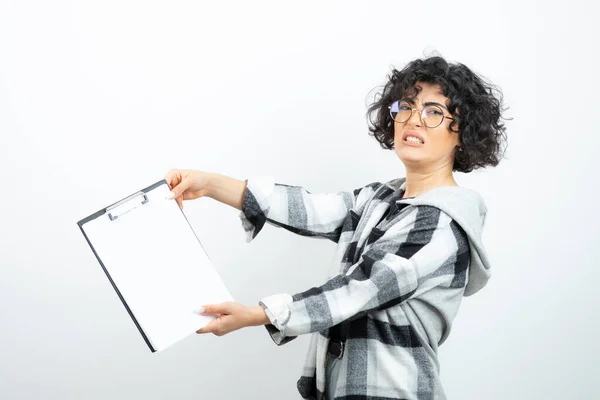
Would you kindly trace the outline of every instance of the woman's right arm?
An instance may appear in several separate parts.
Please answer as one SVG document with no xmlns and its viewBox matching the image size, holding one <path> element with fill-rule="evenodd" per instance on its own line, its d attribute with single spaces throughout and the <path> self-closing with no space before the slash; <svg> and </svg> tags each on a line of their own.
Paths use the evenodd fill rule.
<svg viewBox="0 0 600 400">
<path fill-rule="evenodd" d="M 248 180 L 246 193 L 243 201 L 241 218 L 247 237 L 247 241 L 254 239 L 266 223 L 279 227 L 303 236 L 326 238 L 338 242 L 347 222 L 350 210 L 358 210 L 371 198 L 377 187 L 376 183 L 350 192 L 342 191 L 335 193 L 312 193 L 301 187 L 275 183 L 271 178 L 255 178 Z M 349 221 L 348 230 L 355 229 Z"/>
<path fill-rule="evenodd" d="M 242 210 L 243 200 L 246 189 L 246 181 L 236 179 L 228 176 L 217 174 L 208 174 L 207 196 L 227 205 L 231 206 L 239 210 Z"/>
<path fill-rule="evenodd" d="M 380 184 L 374 183 L 351 192 L 323 193 L 312 194 L 302 187 L 277 184 L 269 178 L 258 178 L 242 181 L 223 175 L 185 170 L 171 170 L 167 176 L 167 180 L 170 184 L 175 197 L 182 207 L 182 201 L 207 196 L 236 208 L 242 211 L 240 216 L 249 241 L 255 237 L 267 222 L 303 236 L 323 237 L 335 241 L 339 240 L 344 222 L 351 208 L 359 208 L 371 198 Z"/>
<path fill-rule="evenodd" d="M 246 182 L 223 175 L 194 170 L 185 170 L 173 169 L 168 172 L 165 178 L 171 189 L 171 198 L 176 200 L 182 209 L 183 207 L 183 200 L 191 200 L 206 196 L 233 207 L 242 210 L 242 205 L 246 187 Z"/>
</svg>

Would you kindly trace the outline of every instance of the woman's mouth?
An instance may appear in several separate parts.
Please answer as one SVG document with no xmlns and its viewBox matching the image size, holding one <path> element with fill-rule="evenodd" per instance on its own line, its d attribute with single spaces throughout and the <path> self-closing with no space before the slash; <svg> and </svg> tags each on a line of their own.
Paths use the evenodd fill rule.
<svg viewBox="0 0 600 400">
<path fill-rule="evenodd" d="M 412 136 L 407 136 L 404 142 L 410 144 L 423 145 L 424 143 L 422 140 L 416 137 Z"/>
</svg>

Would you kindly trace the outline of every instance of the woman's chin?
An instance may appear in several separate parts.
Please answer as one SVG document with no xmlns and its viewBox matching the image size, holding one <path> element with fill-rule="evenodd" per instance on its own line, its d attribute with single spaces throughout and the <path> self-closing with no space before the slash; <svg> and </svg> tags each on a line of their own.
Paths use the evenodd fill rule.
<svg viewBox="0 0 600 400">
<path fill-rule="evenodd" d="M 405 164 L 412 164 L 421 162 L 424 158 L 424 155 L 419 153 L 418 148 L 410 148 L 405 147 L 401 148 L 396 148 L 396 153 L 399 159 Z"/>
</svg>

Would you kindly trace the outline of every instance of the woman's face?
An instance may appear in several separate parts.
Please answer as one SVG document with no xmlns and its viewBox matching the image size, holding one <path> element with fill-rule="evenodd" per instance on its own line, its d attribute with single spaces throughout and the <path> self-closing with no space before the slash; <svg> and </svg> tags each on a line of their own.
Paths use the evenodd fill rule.
<svg viewBox="0 0 600 400">
<path fill-rule="evenodd" d="M 406 110 L 406 104 L 415 109 L 409 119 L 404 122 L 398 122 L 400 118 L 396 118 L 394 125 L 394 142 L 395 152 L 408 169 L 429 172 L 445 166 L 453 164 L 455 152 L 459 143 L 458 133 L 451 131 L 449 127 L 453 117 L 446 107 L 450 100 L 442 94 L 439 86 L 417 81 L 416 86 L 421 88 L 419 95 L 405 103 L 400 103 L 400 110 Z M 436 118 L 432 114 L 438 114 L 437 110 L 441 111 L 445 117 L 439 126 L 432 128 L 427 127 L 421 119 L 422 108 L 429 104 L 438 105 L 438 109 L 431 108 L 432 119 Z M 406 139 L 412 135 L 422 139 L 422 143 L 414 139 Z"/>
</svg>

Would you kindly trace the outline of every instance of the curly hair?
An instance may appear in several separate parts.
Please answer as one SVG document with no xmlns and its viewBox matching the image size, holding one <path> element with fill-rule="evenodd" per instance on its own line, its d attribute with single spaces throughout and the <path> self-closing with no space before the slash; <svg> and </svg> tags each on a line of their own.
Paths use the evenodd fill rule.
<svg viewBox="0 0 600 400">
<path fill-rule="evenodd" d="M 426 58 L 413 60 L 400 71 L 393 69 L 379 97 L 368 109 L 367 115 L 369 128 L 369 135 L 374 136 L 384 149 L 394 149 L 394 122 L 389 113 L 389 107 L 393 101 L 405 98 L 414 98 L 421 90 L 415 83 L 422 82 L 439 85 L 444 96 L 450 99 L 448 110 L 455 118 L 450 124 L 449 129 L 459 134 L 460 150 L 455 153 L 453 170 L 467 173 L 479 168 L 498 165 L 501 159 L 502 145 L 506 140 L 503 112 L 502 93 L 499 88 L 473 72 L 461 63 L 449 63 L 439 55 Z"/>
</svg>

